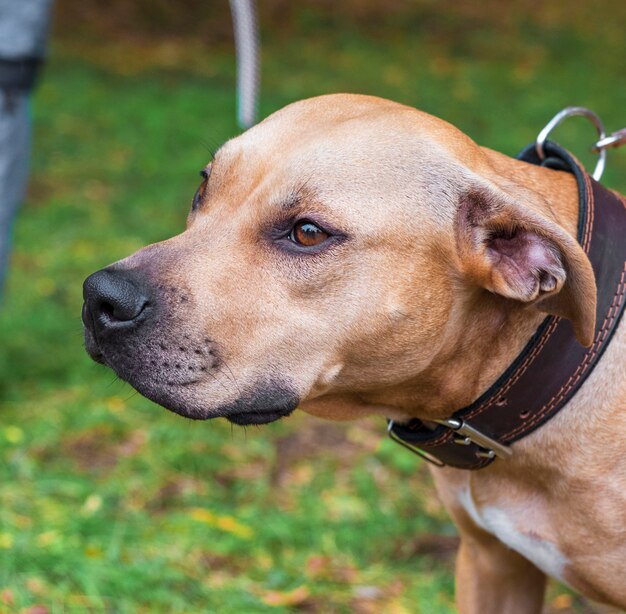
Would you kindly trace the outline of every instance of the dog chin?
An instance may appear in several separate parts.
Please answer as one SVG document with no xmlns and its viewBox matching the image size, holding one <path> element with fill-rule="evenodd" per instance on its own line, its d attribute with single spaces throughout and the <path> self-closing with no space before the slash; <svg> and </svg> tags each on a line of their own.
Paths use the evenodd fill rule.
<svg viewBox="0 0 626 614">
<path fill-rule="evenodd" d="M 227 420 L 234 424 L 242 426 L 267 424 L 278 420 L 291 414 L 293 410 L 272 410 L 270 411 L 265 411 L 262 413 L 243 412 L 230 414 L 225 416 Z"/>
<path fill-rule="evenodd" d="M 298 405 L 298 399 L 290 394 L 275 390 L 268 394 L 266 390 L 242 396 L 233 403 L 216 408 L 211 408 L 199 402 L 193 397 L 189 398 L 186 390 L 173 391 L 147 390 L 140 386 L 134 386 L 146 397 L 172 412 L 189 419 L 196 420 L 204 420 L 223 417 L 234 424 L 242 426 L 267 424 L 278 420 L 291 414 Z M 275 405 L 270 405 L 271 401 Z"/>
<path fill-rule="evenodd" d="M 213 409 L 200 404 L 194 399 L 187 398 L 183 390 L 180 395 L 169 391 L 165 394 L 154 390 L 143 390 L 135 385 L 143 395 L 169 410 L 181 416 L 194 420 L 204 420 L 222 417 L 234 424 L 242 426 L 267 424 L 288 416 L 295 410 L 298 404 L 298 399 L 294 394 L 283 389 L 275 389 L 271 391 L 265 389 L 243 395 L 233 403 Z"/>
<path fill-rule="evenodd" d="M 239 425 L 258 425 L 273 422 L 289 415 L 296 409 L 299 403 L 299 398 L 291 386 L 285 381 L 278 381 L 274 379 L 265 381 L 247 389 L 239 398 L 232 403 L 218 408 L 215 413 L 219 416 L 224 417 L 232 423 Z"/>
<path fill-rule="evenodd" d="M 141 377 L 141 371 L 136 371 L 130 375 L 101 353 L 97 346 L 86 348 L 93 359 L 111 367 L 121 379 L 125 380 L 141 394 L 155 403 L 176 414 L 192 420 L 204 420 L 221 417 L 225 418 L 234 424 L 243 426 L 267 424 L 288 416 L 296 409 L 299 403 L 299 398 L 290 385 L 283 381 L 269 380 L 244 389 L 243 393 L 234 401 L 217 406 L 211 403 L 210 394 L 203 393 L 198 386 L 199 380 L 174 382 L 165 388 L 160 381 Z"/>
</svg>

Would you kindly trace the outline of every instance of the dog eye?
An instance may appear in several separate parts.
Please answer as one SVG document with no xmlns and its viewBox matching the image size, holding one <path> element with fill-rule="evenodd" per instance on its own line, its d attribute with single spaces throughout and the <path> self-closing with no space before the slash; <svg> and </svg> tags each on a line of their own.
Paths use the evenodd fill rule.
<svg viewBox="0 0 626 614">
<path fill-rule="evenodd" d="M 203 180 L 201 184 L 196 191 L 192 200 L 192 204 L 191 208 L 193 212 L 197 209 L 204 197 L 208 181 L 211 171 L 211 166 L 209 165 L 208 167 L 200 171 L 200 175 Z"/>
<path fill-rule="evenodd" d="M 306 220 L 302 220 L 294 226 L 289 235 L 289 239 L 293 242 L 304 247 L 313 247 L 320 244 L 329 238 L 329 234 L 310 221 Z"/>
</svg>

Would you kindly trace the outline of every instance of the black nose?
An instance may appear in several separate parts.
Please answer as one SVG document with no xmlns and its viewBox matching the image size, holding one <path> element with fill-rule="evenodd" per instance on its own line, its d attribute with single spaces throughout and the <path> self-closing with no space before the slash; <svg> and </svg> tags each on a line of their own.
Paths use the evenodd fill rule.
<svg viewBox="0 0 626 614">
<path fill-rule="evenodd" d="M 93 332 L 101 333 L 109 329 L 116 329 L 133 328 L 144 319 L 150 300 L 146 286 L 128 271 L 104 269 L 93 274 L 86 279 L 83 285 L 83 295 L 84 301 L 82 315 L 84 325 Z"/>
</svg>

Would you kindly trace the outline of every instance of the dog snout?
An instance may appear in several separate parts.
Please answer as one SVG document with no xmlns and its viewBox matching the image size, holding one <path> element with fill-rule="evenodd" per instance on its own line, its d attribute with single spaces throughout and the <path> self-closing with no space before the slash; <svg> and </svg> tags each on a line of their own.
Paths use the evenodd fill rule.
<svg viewBox="0 0 626 614">
<path fill-rule="evenodd" d="M 127 271 L 119 270 L 103 269 L 89 276 L 83 284 L 83 295 L 84 301 L 82 313 L 82 318 L 85 325 L 92 333 L 99 334 L 115 330 L 136 328 L 139 323 L 145 320 L 150 310 L 151 298 L 147 285 L 141 282 Z"/>
</svg>

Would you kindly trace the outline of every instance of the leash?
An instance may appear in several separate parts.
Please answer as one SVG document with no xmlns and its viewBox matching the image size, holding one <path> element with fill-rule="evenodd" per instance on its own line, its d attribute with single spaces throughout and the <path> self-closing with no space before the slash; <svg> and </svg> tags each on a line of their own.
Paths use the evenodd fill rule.
<svg viewBox="0 0 626 614">
<path fill-rule="evenodd" d="M 574 174 L 578 188 L 579 202 L 579 218 L 577 239 L 592 264 L 597 287 L 596 333 L 591 347 L 585 348 L 578 343 L 569 322 L 556 316 L 548 316 L 541 324 L 522 352 L 488 390 L 470 405 L 454 412 L 450 418 L 436 421 L 437 427 L 433 430 L 416 418 L 402 424 L 388 419 L 388 435 L 393 440 L 437 466 L 450 466 L 463 469 L 481 469 L 499 458 L 505 461 L 513 455 L 511 444 L 533 432 L 559 412 L 577 391 L 595 367 L 615 332 L 626 305 L 626 199 L 598 183 L 604 171 L 608 149 L 626 144 L 626 128 L 607 135 L 600 119 L 594 112 L 582 107 L 568 107 L 555 116 L 540 132 L 535 143 L 525 148 L 518 156 L 521 161 Z M 581 115 L 590 119 L 597 129 L 598 139 L 591 148 L 600 155 L 592 177 L 569 152 L 547 138 L 552 130 L 566 118 Z"/>
<path fill-rule="evenodd" d="M 254 0 L 230 0 L 230 4 L 235 38 L 237 65 L 237 118 L 240 128 L 247 129 L 253 126 L 256 122 L 260 80 L 259 73 L 260 64 L 258 23 L 256 9 Z"/>
</svg>

